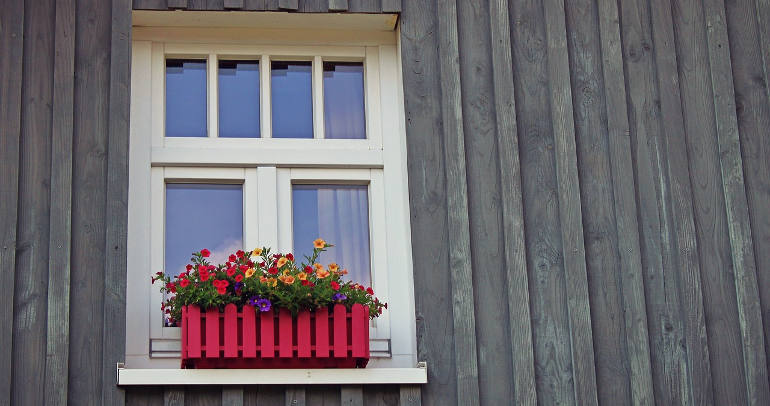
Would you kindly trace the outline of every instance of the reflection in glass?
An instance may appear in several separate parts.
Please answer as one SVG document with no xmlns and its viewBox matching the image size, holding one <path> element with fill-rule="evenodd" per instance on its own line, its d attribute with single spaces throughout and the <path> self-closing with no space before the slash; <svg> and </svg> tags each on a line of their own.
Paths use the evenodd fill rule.
<svg viewBox="0 0 770 406">
<path fill-rule="evenodd" d="M 313 138 L 312 84 L 312 62 L 271 62 L 272 123 L 272 138 Z"/>
<path fill-rule="evenodd" d="M 166 63 L 166 117 L 165 128 L 167 137 L 207 137 L 207 95 L 206 60 L 200 60 L 168 59 Z"/>
<path fill-rule="evenodd" d="M 323 69 L 324 118 L 325 126 L 325 138 L 338 139 L 366 139 L 366 132 L 365 127 L 363 63 L 345 62 L 324 62 Z"/>
<path fill-rule="evenodd" d="M 258 61 L 224 61 L 220 60 L 218 68 L 218 85 L 219 137 L 250 138 L 259 137 L 260 122 L 259 85 L 259 68 Z"/>
<path fill-rule="evenodd" d="M 293 230 L 295 255 L 300 261 L 306 255 L 312 254 L 312 241 L 318 236 L 335 245 L 320 255 L 319 260 L 324 265 L 334 262 L 347 269 L 349 273 L 345 279 L 371 286 L 368 199 L 368 187 L 347 185 L 293 185 Z"/>
<path fill-rule="evenodd" d="M 165 273 L 177 276 L 190 261 L 191 253 L 206 248 L 212 251 L 208 261 L 214 264 L 225 262 L 228 254 L 243 248 L 243 201 L 241 185 L 206 184 L 166 184 L 165 229 Z"/>
</svg>

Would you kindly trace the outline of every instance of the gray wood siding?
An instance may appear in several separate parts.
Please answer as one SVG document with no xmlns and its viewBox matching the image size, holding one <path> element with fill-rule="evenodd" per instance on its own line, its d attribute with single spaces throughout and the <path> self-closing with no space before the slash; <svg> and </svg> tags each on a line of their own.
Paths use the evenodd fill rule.
<svg viewBox="0 0 770 406">
<path fill-rule="evenodd" d="M 770 405 L 770 2 L 763 0 L 547 0 L 411 1 L 389 0 L 0 0 L 0 252 L 5 288 L 0 307 L 0 404 L 153 405 L 267 405 L 730 404 Z M 400 13 L 416 309 L 418 358 L 428 363 L 429 383 L 423 387 L 390 385 L 346 386 L 143 387 L 116 388 L 115 367 L 125 352 L 126 207 L 130 78 L 130 9 Z"/>
</svg>

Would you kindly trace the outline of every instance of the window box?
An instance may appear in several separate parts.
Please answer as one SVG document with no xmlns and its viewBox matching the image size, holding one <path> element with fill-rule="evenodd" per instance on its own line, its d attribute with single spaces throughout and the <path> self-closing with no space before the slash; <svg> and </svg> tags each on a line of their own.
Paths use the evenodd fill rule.
<svg viewBox="0 0 770 406">
<path fill-rule="evenodd" d="M 354 304 L 349 312 L 342 304 L 335 305 L 331 312 L 325 307 L 312 312 L 306 310 L 300 311 L 295 318 L 286 310 L 259 312 L 250 306 L 245 306 L 239 312 L 234 304 L 228 304 L 223 313 L 214 307 L 204 312 L 196 305 L 183 307 L 181 325 L 182 347 L 181 358 L 182 368 L 342 368 L 365 367 L 369 359 L 369 320 L 367 308 L 359 304 Z"/>
</svg>

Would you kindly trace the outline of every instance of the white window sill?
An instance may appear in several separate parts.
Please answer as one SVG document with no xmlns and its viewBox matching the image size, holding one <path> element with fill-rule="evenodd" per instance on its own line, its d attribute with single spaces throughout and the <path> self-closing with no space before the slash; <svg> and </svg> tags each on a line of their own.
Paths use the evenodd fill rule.
<svg viewBox="0 0 770 406">
<path fill-rule="evenodd" d="M 354 385 L 367 384 L 427 384 L 427 365 L 421 361 L 416 368 L 351 368 L 329 369 L 127 369 L 118 363 L 117 374 L 117 384 L 121 386 L 144 385 L 281 385 L 348 384 Z"/>
</svg>

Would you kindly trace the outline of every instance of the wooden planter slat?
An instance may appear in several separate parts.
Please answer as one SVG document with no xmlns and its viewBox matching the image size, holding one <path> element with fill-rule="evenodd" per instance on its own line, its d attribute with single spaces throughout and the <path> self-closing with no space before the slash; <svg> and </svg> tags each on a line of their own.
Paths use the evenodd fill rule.
<svg viewBox="0 0 770 406">
<path fill-rule="evenodd" d="M 343 305 L 335 305 L 330 315 L 326 307 L 313 312 L 301 310 L 295 318 L 286 310 L 259 312 L 247 305 L 239 312 L 234 304 L 228 304 L 221 314 L 216 308 L 209 309 L 202 315 L 198 306 L 189 306 L 182 309 L 182 366 L 188 368 L 317 368 L 366 366 L 369 356 L 369 326 L 368 309 L 356 303 L 349 312 Z"/>
</svg>

